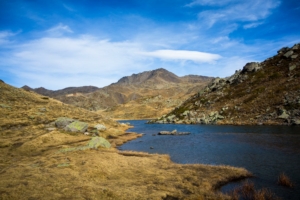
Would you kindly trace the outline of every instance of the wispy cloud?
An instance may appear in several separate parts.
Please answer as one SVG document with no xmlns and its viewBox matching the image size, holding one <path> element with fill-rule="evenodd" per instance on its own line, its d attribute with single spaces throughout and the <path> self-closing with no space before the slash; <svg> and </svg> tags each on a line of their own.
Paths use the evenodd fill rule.
<svg viewBox="0 0 300 200">
<path fill-rule="evenodd" d="M 18 34 L 20 32 L 14 33 L 10 31 L 0 31 L 0 45 L 2 45 L 7 44 L 11 42 L 11 39 L 10 38 Z"/>
<path fill-rule="evenodd" d="M 200 0 L 192 2 L 192 5 L 207 5 L 212 6 L 212 8 L 204 11 L 200 12 L 198 16 L 200 20 L 204 21 L 211 28 L 215 23 L 220 22 L 238 22 L 236 21 L 245 22 L 255 22 L 259 20 L 262 20 L 269 16 L 272 12 L 272 10 L 280 5 L 280 0 L 267 0 L 261 1 L 263 0 L 243 1 L 232 0 L 222 1 L 212 1 Z"/>
<path fill-rule="evenodd" d="M 149 52 L 143 52 L 142 55 L 151 56 L 149 57 L 154 57 L 162 59 L 171 60 L 184 60 L 196 62 L 205 63 L 211 63 L 221 58 L 221 56 L 217 54 L 208 53 L 196 51 L 176 50 L 155 50 L 157 51 Z"/>
<path fill-rule="evenodd" d="M 70 27 L 61 23 L 58 24 L 58 25 L 47 30 L 46 31 L 47 34 L 53 36 L 60 36 L 66 33 L 73 33 L 73 32 L 70 28 Z"/>
<path fill-rule="evenodd" d="M 250 23 L 243 26 L 244 29 L 248 29 L 257 27 L 258 26 L 263 24 L 263 22 L 258 22 L 256 23 Z"/>
</svg>

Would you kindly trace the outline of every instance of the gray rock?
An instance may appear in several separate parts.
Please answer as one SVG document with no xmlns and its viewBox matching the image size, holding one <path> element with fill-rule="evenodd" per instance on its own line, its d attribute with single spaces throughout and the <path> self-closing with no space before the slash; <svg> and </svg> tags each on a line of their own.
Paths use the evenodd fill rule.
<svg viewBox="0 0 300 200">
<path fill-rule="evenodd" d="M 300 44 L 299 46 L 299 44 L 297 44 L 293 46 L 292 49 L 295 50 L 299 49 Z"/>
<path fill-rule="evenodd" d="M 160 135 L 188 135 L 191 133 L 189 132 L 177 132 L 177 130 L 172 130 L 174 131 L 161 131 L 157 134 Z"/>
<path fill-rule="evenodd" d="M 47 131 L 52 131 L 56 130 L 56 128 L 52 128 L 54 127 L 50 128 L 46 128 Z"/>
<path fill-rule="evenodd" d="M 284 53 L 284 52 L 288 51 L 289 48 L 288 47 L 284 47 L 277 51 L 278 54 Z"/>
<path fill-rule="evenodd" d="M 39 108 L 39 111 L 42 112 L 46 112 L 48 110 L 45 108 Z"/>
<path fill-rule="evenodd" d="M 294 63 L 293 65 L 289 66 L 289 71 L 293 71 L 296 67 L 296 65 Z"/>
<path fill-rule="evenodd" d="M 293 55 L 294 52 L 291 50 L 289 51 L 288 52 L 284 54 L 284 57 L 288 58 Z"/>
<path fill-rule="evenodd" d="M 56 127 L 60 128 L 64 128 L 65 127 L 71 123 L 75 121 L 75 120 L 70 118 L 64 117 L 59 117 L 55 122 Z"/>
<path fill-rule="evenodd" d="M 88 128 L 88 124 L 84 122 L 76 121 L 75 121 L 71 123 L 65 127 L 65 130 L 71 132 L 82 132 L 82 133 L 86 132 L 87 128 Z"/>
<path fill-rule="evenodd" d="M 254 72 L 260 69 L 259 63 L 255 62 L 252 62 L 248 63 L 244 66 L 242 71 L 243 73 L 248 72 Z"/>
<path fill-rule="evenodd" d="M 105 139 L 101 137 L 93 137 L 89 142 L 87 146 L 90 148 L 94 148 L 95 149 L 99 147 L 110 148 L 111 146 L 111 144 Z"/>
<path fill-rule="evenodd" d="M 106 127 L 105 126 L 101 124 L 98 124 L 93 127 L 99 131 L 105 131 L 106 129 Z"/>
<path fill-rule="evenodd" d="M 87 136 L 91 134 L 89 132 L 85 132 L 84 135 L 88 135 Z"/>
<path fill-rule="evenodd" d="M 186 116 L 188 115 L 190 111 L 188 110 L 187 111 L 183 111 L 185 112 L 181 115 Z"/>
<path fill-rule="evenodd" d="M 280 119 L 288 119 L 289 117 L 289 115 L 285 109 L 283 109 L 282 108 L 281 113 L 278 117 Z"/>
<path fill-rule="evenodd" d="M 298 54 L 293 55 L 291 57 L 292 59 L 296 59 L 298 56 Z"/>
<path fill-rule="evenodd" d="M 292 125 L 300 125 L 300 119 L 292 119 L 291 122 Z"/>
</svg>

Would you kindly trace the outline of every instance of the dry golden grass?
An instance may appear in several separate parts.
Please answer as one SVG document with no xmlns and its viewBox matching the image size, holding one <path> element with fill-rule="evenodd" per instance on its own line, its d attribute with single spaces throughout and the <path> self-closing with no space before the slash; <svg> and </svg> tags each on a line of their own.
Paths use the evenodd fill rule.
<svg viewBox="0 0 300 200">
<path fill-rule="evenodd" d="M 232 200 L 237 200 L 241 199 L 246 200 L 278 200 L 280 199 L 269 190 L 264 188 L 259 190 L 256 190 L 253 183 L 248 181 L 247 181 L 243 183 L 243 185 L 235 189 L 234 190 L 231 194 L 230 197 L 231 195 Z"/>
<path fill-rule="evenodd" d="M 289 177 L 284 173 L 281 173 L 278 178 L 278 184 L 284 186 L 292 188 L 293 186 L 293 184 Z"/>
<path fill-rule="evenodd" d="M 100 134 L 109 140 L 114 147 L 140 136 L 134 133 L 124 133 L 128 126 L 120 124 L 95 113 L 61 103 L 52 99 L 48 99 L 36 94 L 25 91 L 0 83 L 0 98 L 1 102 L 0 111 L 0 199 L 32 199 L 158 199 L 227 199 L 231 198 L 216 191 L 217 187 L 233 179 L 250 176 L 249 172 L 244 169 L 225 166 L 185 165 L 176 164 L 171 162 L 169 156 L 163 155 L 155 155 L 133 152 L 120 152 L 115 148 L 106 149 L 74 150 L 86 144 L 91 138 L 80 133 L 69 134 L 60 130 L 49 131 L 45 129 L 48 123 L 52 122 L 58 117 L 65 116 L 88 122 L 90 126 L 100 123 L 104 124 L 108 129 Z M 65 149 L 74 149 L 71 151 L 61 151 Z"/>
</svg>

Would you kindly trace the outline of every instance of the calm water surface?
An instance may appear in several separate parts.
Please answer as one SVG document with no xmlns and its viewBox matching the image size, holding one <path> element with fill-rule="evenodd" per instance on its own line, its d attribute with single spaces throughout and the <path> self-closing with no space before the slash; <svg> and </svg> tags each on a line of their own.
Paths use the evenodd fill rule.
<svg viewBox="0 0 300 200">
<path fill-rule="evenodd" d="M 266 188 L 272 190 L 275 194 L 283 199 L 291 199 L 300 200 L 300 127 L 292 126 L 227 126 L 205 125 L 187 125 L 165 124 L 148 124 L 143 120 L 132 120 L 130 121 L 120 121 L 130 123 L 135 127 L 127 131 L 144 133 L 144 136 L 135 140 L 129 142 L 121 146 L 119 150 L 130 150 L 164 154 L 169 154 L 173 162 L 185 164 L 191 164 L 198 163 L 216 165 L 229 165 L 239 167 L 244 167 L 256 176 L 250 180 L 256 184 L 257 189 Z M 283 172 L 289 176 L 296 186 L 292 189 L 276 185 L 278 175 Z M 191 132 L 191 135 L 177 136 L 152 136 L 162 130 L 171 131 L 175 129 L 180 132 Z M 231 190 L 240 183 L 229 183 L 221 189 L 224 193 Z"/>
</svg>

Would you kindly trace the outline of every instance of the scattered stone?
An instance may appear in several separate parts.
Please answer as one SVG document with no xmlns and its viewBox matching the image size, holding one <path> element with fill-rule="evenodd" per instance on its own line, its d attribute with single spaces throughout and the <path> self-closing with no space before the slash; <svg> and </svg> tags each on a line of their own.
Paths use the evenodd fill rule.
<svg viewBox="0 0 300 200">
<path fill-rule="evenodd" d="M 106 129 L 106 127 L 105 126 L 101 124 L 97 124 L 97 125 L 93 127 L 95 128 L 99 131 L 105 131 Z"/>
<path fill-rule="evenodd" d="M 97 149 L 99 147 L 110 148 L 111 146 L 112 145 L 108 142 L 110 141 L 108 141 L 102 137 L 93 137 L 89 142 L 87 146 L 90 148 Z"/>
<path fill-rule="evenodd" d="M 55 128 L 51 127 L 53 128 L 46 128 L 46 130 L 52 132 L 50 131 L 55 131 L 57 129 Z"/>
<path fill-rule="evenodd" d="M 87 136 L 91 134 L 89 132 L 85 132 L 84 135 L 88 135 Z"/>
<path fill-rule="evenodd" d="M 293 55 L 291 57 L 292 59 L 296 59 L 298 56 L 298 54 Z"/>
<path fill-rule="evenodd" d="M 288 47 L 284 47 L 279 50 L 276 52 L 279 54 L 286 52 L 289 48 Z"/>
<path fill-rule="evenodd" d="M 150 149 L 154 149 L 151 145 Z"/>
<path fill-rule="evenodd" d="M 297 44 L 293 46 L 292 49 L 295 50 L 299 49 L 299 44 Z"/>
<path fill-rule="evenodd" d="M 292 125 L 300 125 L 300 119 L 292 119 L 291 122 Z"/>
<path fill-rule="evenodd" d="M 278 117 L 280 119 L 288 119 L 289 117 L 289 115 L 288 115 L 286 110 L 284 108 L 283 110 L 282 108 L 281 113 Z"/>
<path fill-rule="evenodd" d="M 68 125 L 75 121 L 75 120 L 70 118 L 64 117 L 59 117 L 55 122 L 56 127 L 60 128 L 64 128 Z"/>
<path fill-rule="evenodd" d="M 177 132 L 177 130 L 172 130 L 174 131 L 161 131 L 157 134 L 160 135 L 188 135 L 191 133 L 189 132 Z"/>
<path fill-rule="evenodd" d="M 188 115 L 190 111 L 189 110 L 185 110 L 187 111 L 183 111 L 185 112 L 181 115 L 186 116 Z"/>
<path fill-rule="evenodd" d="M 294 63 L 293 65 L 289 66 L 289 71 L 293 71 L 296 67 L 296 65 Z"/>
<path fill-rule="evenodd" d="M 284 54 L 284 57 L 288 58 L 293 55 L 294 52 L 291 50 L 289 51 L 288 52 Z"/>
<path fill-rule="evenodd" d="M 39 111 L 42 112 L 46 112 L 48 110 L 45 108 L 39 108 Z"/>
<path fill-rule="evenodd" d="M 88 128 L 88 124 L 84 122 L 76 121 L 75 121 L 71 123 L 65 127 L 65 130 L 71 132 L 82 132 L 82 133 L 86 132 L 87 128 Z"/>
</svg>

